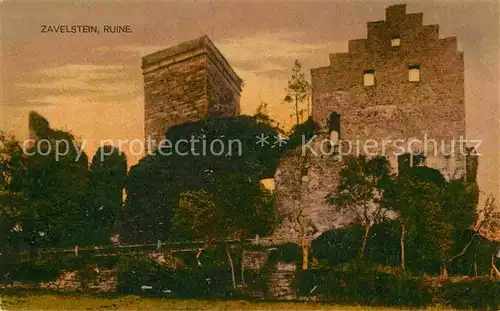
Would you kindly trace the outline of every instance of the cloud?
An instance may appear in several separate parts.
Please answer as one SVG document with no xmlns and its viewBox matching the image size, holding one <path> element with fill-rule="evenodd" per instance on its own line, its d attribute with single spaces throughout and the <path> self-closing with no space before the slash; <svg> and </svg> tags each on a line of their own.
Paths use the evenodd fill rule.
<svg viewBox="0 0 500 311">
<path fill-rule="evenodd" d="M 111 46 L 98 47 L 92 50 L 98 52 L 114 52 L 130 54 L 141 56 L 147 55 L 164 49 L 168 47 L 163 45 L 152 45 L 134 44 L 129 45 Z"/>
<path fill-rule="evenodd" d="M 299 34 L 293 33 L 267 33 L 253 36 L 230 38 L 222 40 L 216 43 L 217 46 L 226 57 L 237 72 L 249 72 L 261 76 L 267 76 L 272 77 L 278 75 L 282 76 L 287 74 L 288 70 L 292 66 L 295 59 L 299 59 L 302 63 L 306 64 L 310 67 L 322 65 L 327 66 L 328 54 L 332 52 L 343 51 L 347 49 L 347 42 L 343 41 L 338 42 L 320 43 L 308 43 L 293 41 L 292 38 L 296 38 Z M 317 59 L 317 55 L 323 55 L 324 59 L 318 63 Z"/>
<path fill-rule="evenodd" d="M 59 99 L 63 98 L 65 100 L 72 99 L 73 102 L 105 102 L 126 99 L 138 94 L 140 90 L 139 84 L 134 77 L 130 68 L 120 65 L 104 65 L 88 64 L 84 65 L 72 64 L 69 64 L 60 66 L 39 70 L 33 73 L 31 81 L 23 83 L 16 84 L 16 87 L 21 88 L 28 97 L 25 102 L 30 105 L 46 105 L 48 104 L 57 105 L 61 103 Z"/>
</svg>

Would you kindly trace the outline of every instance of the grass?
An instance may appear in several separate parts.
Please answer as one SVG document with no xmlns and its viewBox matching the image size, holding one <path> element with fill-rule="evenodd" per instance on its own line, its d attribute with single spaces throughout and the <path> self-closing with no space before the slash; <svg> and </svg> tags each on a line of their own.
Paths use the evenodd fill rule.
<svg viewBox="0 0 500 311">
<path fill-rule="evenodd" d="M 311 302 L 272 302 L 256 301 L 234 300 L 187 300 L 152 298 L 148 298 L 130 295 L 126 296 L 92 295 L 81 293 L 74 293 L 68 294 L 32 291 L 18 291 L 14 292 L 6 292 L 0 293 L 3 309 L 10 310 L 264 310 L 383 310 L 387 311 L 392 310 L 401 310 L 401 308 L 371 307 L 361 306 L 330 305 Z M 433 308 L 428 310 L 450 310 L 442 308 Z"/>
</svg>

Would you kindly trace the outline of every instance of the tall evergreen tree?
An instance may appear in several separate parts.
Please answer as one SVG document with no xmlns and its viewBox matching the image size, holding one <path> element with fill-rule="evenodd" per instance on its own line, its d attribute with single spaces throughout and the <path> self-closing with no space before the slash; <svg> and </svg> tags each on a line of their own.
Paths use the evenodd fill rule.
<svg viewBox="0 0 500 311">
<path fill-rule="evenodd" d="M 99 148 L 93 158 L 89 168 L 88 201 L 86 215 L 89 225 L 89 231 L 87 235 L 93 243 L 109 243 L 111 234 L 116 233 L 118 217 L 122 210 L 123 194 L 127 172 L 127 161 L 124 154 L 110 145 L 106 145 Z"/>
<path fill-rule="evenodd" d="M 284 99 L 285 103 L 291 104 L 295 111 L 294 115 L 296 120 L 296 125 L 300 124 L 305 111 L 308 117 L 310 113 L 309 102 L 311 90 L 311 86 L 305 77 L 305 75 L 302 71 L 302 65 L 299 60 L 295 60 L 294 66 L 286 88 L 286 95 Z M 306 108 L 302 107 L 306 103 Z"/>
</svg>

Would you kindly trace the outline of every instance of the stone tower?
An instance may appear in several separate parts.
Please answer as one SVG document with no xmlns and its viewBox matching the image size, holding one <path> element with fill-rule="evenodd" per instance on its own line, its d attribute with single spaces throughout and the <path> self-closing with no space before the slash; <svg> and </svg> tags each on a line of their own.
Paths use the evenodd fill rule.
<svg viewBox="0 0 500 311">
<path fill-rule="evenodd" d="M 347 153 L 345 143 L 359 143 L 361 154 L 373 153 L 377 155 L 386 154 L 394 169 L 401 170 L 403 166 L 421 165 L 422 157 L 426 166 L 438 169 L 447 179 L 462 178 L 467 171 L 467 179 L 474 180 L 478 159 L 457 153 L 452 155 L 434 154 L 432 148 L 423 156 L 426 135 L 432 146 L 432 139 L 436 141 L 439 149 L 442 139 L 446 148 L 460 144 L 458 138 L 465 135 L 464 70 L 463 53 L 457 50 L 457 41 L 455 37 L 439 39 L 438 25 L 422 25 L 422 14 L 406 14 L 405 5 L 397 5 L 386 8 L 386 21 L 368 22 L 368 35 L 366 39 L 349 40 L 349 52 L 330 54 L 330 66 L 311 69 L 312 83 L 312 118 L 320 127 L 319 133 L 310 146 L 315 153 L 308 151 L 304 154 L 300 147 L 281 158 L 275 177 L 275 192 L 278 211 L 285 219 L 281 225 L 271 236 L 279 242 L 299 242 L 299 235 L 294 220 L 298 207 L 303 207 L 303 212 L 306 237 L 313 239 L 325 231 L 346 226 L 356 219 L 355 213 L 345 212 L 341 214 L 324 198 L 336 190 L 343 159 L 335 151 L 336 139 L 340 136 L 342 152 Z M 399 139 L 405 142 L 415 139 L 423 142 L 412 146 L 414 153 L 401 152 L 388 144 L 385 149 L 381 143 Z M 356 152 L 357 145 L 352 145 L 352 151 Z M 324 148 L 324 141 L 329 143 L 329 147 Z"/>
<path fill-rule="evenodd" d="M 239 106 L 242 81 L 234 71 L 224 57 L 207 36 L 199 38 L 153 53 L 142 58 L 142 67 L 144 79 L 145 111 L 144 127 L 146 146 L 149 138 L 157 143 L 165 137 L 166 128 L 183 123 L 197 121 L 207 117 L 225 117 L 238 115 L 240 110 Z"/>
<path fill-rule="evenodd" d="M 426 165 L 440 170 L 446 178 L 459 178 L 465 174 L 465 157 L 457 152 L 453 155 L 439 154 L 440 150 L 434 151 L 434 145 L 448 153 L 453 146 L 458 152 L 460 136 L 465 137 L 464 72 L 463 52 L 457 50 L 457 37 L 439 38 L 439 25 L 422 25 L 423 13 L 406 14 L 406 5 L 396 5 L 386 8 L 386 20 L 367 23 L 367 39 L 350 40 L 347 53 L 330 54 L 330 66 L 312 69 L 312 117 L 324 130 L 328 130 L 327 121 L 333 112 L 340 114 L 340 131 L 342 140 L 359 141 L 362 146 L 369 138 L 378 141 L 378 151 L 387 155 L 394 167 L 400 169 L 402 165 L 415 165 L 418 161 L 417 154 L 422 154 L 427 149 L 425 160 Z M 409 140 L 416 139 L 421 142 L 412 143 L 412 153 L 398 156 L 388 140 L 394 141 L 399 139 L 405 140 L 404 146 L 408 146 Z M 380 147 L 383 140 L 388 144 L 382 151 Z"/>
</svg>

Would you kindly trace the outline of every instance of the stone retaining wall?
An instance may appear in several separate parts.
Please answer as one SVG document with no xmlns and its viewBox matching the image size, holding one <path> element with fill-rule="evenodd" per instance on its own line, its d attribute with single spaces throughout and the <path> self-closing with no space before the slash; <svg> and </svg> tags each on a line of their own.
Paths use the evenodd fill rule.
<svg viewBox="0 0 500 311">
<path fill-rule="evenodd" d="M 82 276 L 79 271 L 63 271 L 57 279 L 53 281 L 43 282 L 23 282 L 15 281 L 11 283 L 4 284 L 0 284 L 0 289 L 10 288 L 19 289 L 44 289 L 60 291 L 78 291 L 101 292 L 115 292 L 117 285 L 117 276 L 115 270 L 95 270 L 92 277 L 87 279 Z"/>
</svg>

